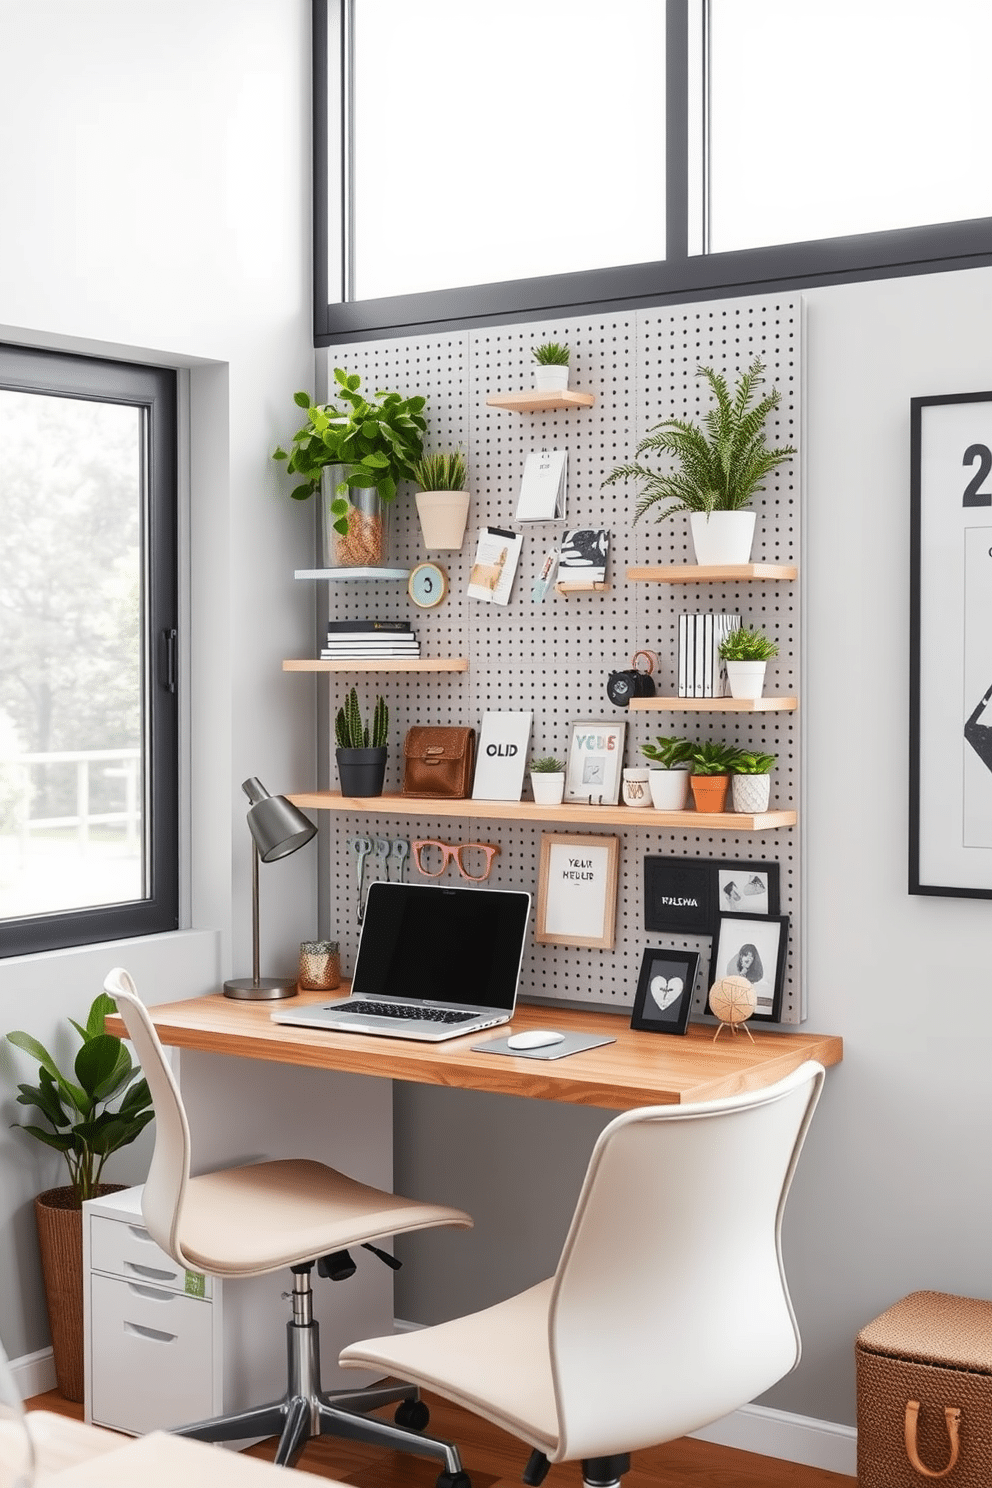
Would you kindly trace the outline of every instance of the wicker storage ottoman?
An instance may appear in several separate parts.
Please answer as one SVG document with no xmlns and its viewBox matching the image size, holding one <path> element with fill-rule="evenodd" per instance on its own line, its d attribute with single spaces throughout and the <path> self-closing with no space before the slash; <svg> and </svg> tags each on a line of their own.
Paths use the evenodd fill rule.
<svg viewBox="0 0 992 1488">
<path fill-rule="evenodd" d="M 906 1297 L 869 1324 L 859 1334 L 856 1345 L 857 1395 L 857 1455 L 859 1488 L 918 1488 L 929 1479 L 943 1479 L 948 1488 L 989 1488 L 992 1483 L 992 1302 L 921 1290 Z"/>
</svg>

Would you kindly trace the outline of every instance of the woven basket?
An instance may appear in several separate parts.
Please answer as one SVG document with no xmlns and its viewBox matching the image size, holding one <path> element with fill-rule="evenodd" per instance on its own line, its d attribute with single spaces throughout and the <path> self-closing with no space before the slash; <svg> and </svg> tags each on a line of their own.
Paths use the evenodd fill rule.
<svg viewBox="0 0 992 1488">
<path fill-rule="evenodd" d="M 927 1291 L 910 1294 L 864 1328 L 856 1341 L 858 1442 L 858 1488 L 917 1488 L 930 1480 L 942 1480 L 950 1488 L 988 1488 L 992 1483 L 992 1302 Z"/>
<path fill-rule="evenodd" d="M 34 1206 L 40 1246 L 42 1270 L 50 1327 L 58 1391 L 69 1401 L 82 1402 L 84 1397 L 82 1213 L 72 1186 L 65 1186 L 48 1190 L 36 1196 Z M 125 1185 L 98 1185 L 97 1196 L 120 1191 Z"/>
</svg>

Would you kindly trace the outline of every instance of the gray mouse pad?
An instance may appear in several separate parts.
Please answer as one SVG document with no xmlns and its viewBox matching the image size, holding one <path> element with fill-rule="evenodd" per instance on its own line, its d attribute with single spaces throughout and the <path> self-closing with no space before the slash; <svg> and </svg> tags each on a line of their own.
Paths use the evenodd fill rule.
<svg viewBox="0 0 992 1488">
<path fill-rule="evenodd" d="M 484 1043 L 471 1046 L 473 1051 L 495 1054 L 505 1054 L 513 1057 L 544 1060 L 555 1060 L 587 1049 L 616 1042 L 615 1038 L 575 1033 L 566 1034 L 561 1042 L 534 1049 L 512 1049 L 508 1047 L 508 1036 L 496 1038 Z"/>
</svg>

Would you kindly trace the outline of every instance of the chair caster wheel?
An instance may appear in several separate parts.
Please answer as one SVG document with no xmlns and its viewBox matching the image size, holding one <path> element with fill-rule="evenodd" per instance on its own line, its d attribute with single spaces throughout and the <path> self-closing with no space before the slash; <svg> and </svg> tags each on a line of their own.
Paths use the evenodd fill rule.
<svg viewBox="0 0 992 1488">
<path fill-rule="evenodd" d="M 398 1426 L 415 1431 L 423 1431 L 429 1423 L 430 1417 L 429 1409 L 423 1401 L 417 1400 L 403 1400 L 398 1406 L 394 1415 L 394 1421 Z M 454 1484 L 451 1488 L 466 1488 L 466 1485 Z"/>
<path fill-rule="evenodd" d="M 471 1481 L 469 1476 L 464 1470 L 457 1473 L 441 1472 L 436 1481 L 436 1488 L 471 1488 Z"/>
</svg>

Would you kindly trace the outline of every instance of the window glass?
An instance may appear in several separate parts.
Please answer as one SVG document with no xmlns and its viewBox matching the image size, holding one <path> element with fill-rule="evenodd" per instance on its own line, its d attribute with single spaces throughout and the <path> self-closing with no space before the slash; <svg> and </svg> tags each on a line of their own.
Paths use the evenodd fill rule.
<svg viewBox="0 0 992 1488">
<path fill-rule="evenodd" d="M 657 260 L 665 257 L 664 6 L 659 0 L 616 0 L 609 8 L 594 0 L 506 0 L 492 7 L 452 0 L 354 0 L 352 299 L 365 299 Z"/>
<path fill-rule="evenodd" d="M 988 105 L 989 60 L 992 55 L 992 6 L 981 0 L 833 0 L 830 5 L 797 4 L 795 0 L 710 0 L 710 252 L 717 252 L 984 217 L 992 214 L 988 161 L 992 147 L 992 117 Z"/>
</svg>

